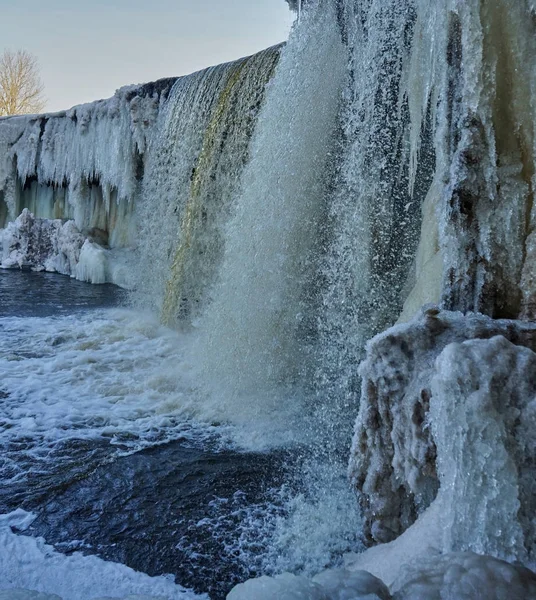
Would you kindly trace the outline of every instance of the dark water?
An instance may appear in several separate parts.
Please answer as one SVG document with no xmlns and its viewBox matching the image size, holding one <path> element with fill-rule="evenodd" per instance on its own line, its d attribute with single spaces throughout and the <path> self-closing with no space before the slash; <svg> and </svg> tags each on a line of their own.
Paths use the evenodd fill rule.
<svg viewBox="0 0 536 600">
<path fill-rule="evenodd" d="M 92 285 L 53 273 L 37 272 L 25 272 L 18 270 L 10 270 L 0 269 L 0 316 L 41 317 L 70 314 L 89 309 L 117 306 L 126 300 L 127 293 L 119 287 L 110 284 L 98 285 Z"/>
<path fill-rule="evenodd" d="M 48 473 L 33 473 L 23 486 L 13 484 L 0 488 L 0 512 L 8 512 L 20 507 L 39 515 L 27 533 L 43 537 L 65 555 L 77 551 L 122 563 L 151 575 L 174 574 L 177 582 L 198 592 L 208 592 L 213 599 L 223 599 L 235 583 L 259 574 L 266 545 L 267 522 L 284 512 L 277 504 L 277 492 L 285 477 L 287 456 L 283 454 L 238 453 L 229 451 L 213 452 L 203 450 L 179 441 L 155 447 L 127 456 L 117 456 L 110 447 L 98 442 L 79 441 L 68 444 L 69 462 L 63 461 Z"/>
<path fill-rule="evenodd" d="M 38 463 L 27 457 L 23 461 L 24 476 L 17 481 L 0 481 L 0 512 L 5 513 L 20 507 L 38 515 L 28 534 L 43 537 L 64 554 L 79 551 L 122 563 L 151 575 L 174 574 L 177 582 L 198 592 L 208 592 L 213 600 L 222 599 L 237 582 L 259 574 L 267 543 L 266 536 L 274 519 L 283 513 L 278 493 L 294 459 L 289 453 L 243 453 L 200 446 L 186 439 L 159 445 L 129 455 L 104 440 L 71 440 L 55 448 L 53 452 Z M 28 317 L 73 314 L 98 308 L 116 306 L 126 299 L 125 292 L 113 286 L 92 286 L 57 275 L 0 270 L 0 316 Z"/>
</svg>

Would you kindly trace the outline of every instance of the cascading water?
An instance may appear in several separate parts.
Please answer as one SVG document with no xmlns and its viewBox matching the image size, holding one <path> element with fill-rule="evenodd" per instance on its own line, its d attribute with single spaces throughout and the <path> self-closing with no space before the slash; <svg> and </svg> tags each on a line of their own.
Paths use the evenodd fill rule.
<svg viewBox="0 0 536 600">
<path fill-rule="evenodd" d="M 206 289 L 214 280 L 222 255 L 222 230 L 231 209 L 232 199 L 240 188 L 241 171 L 249 156 L 249 141 L 264 94 L 264 86 L 271 77 L 281 49 L 275 46 L 249 58 L 211 68 L 178 80 L 164 109 L 160 114 L 147 163 L 143 196 L 139 210 L 140 231 L 139 258 L 141 266 L 137 289 L 139 302 L 160 312 L 165 323 L 186 325 L 200 313 L 206 301 Z"/>
<path fill-rule="evenodd" d="M 346 63 L 345 55 L 333 9 L 327 10 L 318 8 L 304 15 L 300 27 L 291 38 L 283 52 L 277 73 L 267 92 L 266 103 L 259 117 L 251 150 L 252 158 L 245 170 L 242 180 L 243 191 L 238 197 L 234 215 L 226 230 L 225 257 L 211 304 L 200 325 L 202 339 L 200 352 L 207 376 L 215 379 L 224 397 L 217 400 L 224 403 L 226 394 L 234 401 L 241 395 L 248 401 L 265 392 L 277 397 L 277 387 L 302 383 L 309 359 L 312 332 L 309 313 L 314 303 L 314 273 L 319 236 L 324 216 L 331 155 L 335 150 L 336 120 Z"/>
</svg>

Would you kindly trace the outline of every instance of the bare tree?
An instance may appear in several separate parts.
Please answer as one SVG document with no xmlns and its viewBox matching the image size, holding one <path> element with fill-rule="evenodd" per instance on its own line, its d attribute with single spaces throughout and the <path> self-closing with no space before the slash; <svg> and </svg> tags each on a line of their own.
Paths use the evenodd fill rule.
<svg viewBox="0 0 536 600">
<path fill-rule="evenodd" d="M 43 94 L 44 87 L 39 75 L 39 67 L 36 57 L 25 50 L 14 51 L 6 50 L 0 56 L 0 116 L 37 113 L 42 112 L 45 105 L 45 100 Z"/>
</svg>

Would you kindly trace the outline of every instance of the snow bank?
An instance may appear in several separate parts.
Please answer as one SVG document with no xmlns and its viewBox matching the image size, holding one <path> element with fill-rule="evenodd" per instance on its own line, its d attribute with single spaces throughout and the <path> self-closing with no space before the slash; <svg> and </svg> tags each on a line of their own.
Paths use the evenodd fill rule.
<svg viewBox="0 0 536 600">
<path fill-rule="evenodd" d="M 105 561 L 95 556 L 85 556 L 80 553 L 75 553 L 69 556 L 58 553 L 41 538 L 34 538 L 13 533 L 12 527 L 19 531 L 27 529 L 33 520 L 30 515 L 19 509 L 12 513 L 0 516 L 0 546 L 3 550 L 0 554 L 0 600 L 102 600 L 121 598 L 125 600 L 207 600 L 207 595 L 197 595 L 175 584 L 172 578 L 167 576 L 153 577 L 138 572 L 121 564 Z"/>
</svg>

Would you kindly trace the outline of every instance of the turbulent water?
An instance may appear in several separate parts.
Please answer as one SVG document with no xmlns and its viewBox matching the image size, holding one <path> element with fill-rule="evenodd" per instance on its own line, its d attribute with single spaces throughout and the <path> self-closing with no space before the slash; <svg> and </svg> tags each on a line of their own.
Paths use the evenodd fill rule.
<svg viewBox="0 0 536 600">
<path fill-rule="evenodd" d="M 135 288 L 128 294 L 111 287 L 96 287 L 44 273 L 0 272 L 1 457 L 0 534 L 11 549 L 0 561 L 12 587 L 37 588 L 78 600 L 107 594 L 152 593 L 184 598 L 207 592 L 216 600 L 245 578 L 288 571 L 308 575 L 342 563 L 344 552 L 363 550 L 362 541 L 388 542 L 408 528 L 401 543 L 363 559 L 368 570 L 381 561 L 382 577 L 390 584 L 405 554 L 426 555 L 425 530 L 443 551 L 476 550 L 510 560 L 533 561 L 531 543 L 516 520 L 518 483 L 507 450 L 512 444 L 509 413 L 499 425 L 492 393 L 479 399 L 490 415 L 480 435 L 463 435 L 478 428 L 478 420 L 464 402 L 475 391 L 452 382 L 458 354 L 485 366 L 462 377 L 491 382 L 495 349 L 530 373 L 532 330 L 505 321 L 503 335 L 530 337 L 519 352 L 492 340 L 489 347 L 462 329 L 490 337 L 493 326 L 484 320 L 463 325 L 461 316 L 436 317 L 438 310 L 369 344 L 369 362 L 359 371 L 367 339 L 433 301 L 445 309 L 482 312 L 492 318 L 533 318 L 536 304 L 534 188 L 535 184 L 535 8 L 530 0 L 468 1 L 335 0 L 303 3 L 287 44 L 185 77 L 119 90 L 114 98 L 53 115 L 0 120 L 0 226 L 28 208 L 38 217 L 75 219 L 69 227 L 23 217 L 0 233 L 2 265 L 54 269 L 88 281 L 111 281 Z M 345 471 L 360 397 L 364 407 L 358 418 L 351 458 L 352 480 L 359 488 L 365 523 Z M 455 342 L 472 342 L 441 355 L 436 337 L 456 328 Z M 529 420 L 530 407 L 507 380 L 513 409 Z M 85 587 L 66 576 L 70 558 L 85 575 Z M 490 471 L 477 490 L 462 469 Z M 14 565 L 23 552 L 32 554 L 31 569 Z M 53 556 L 55 571 L 41 577 L 46 556 Z M 16 531 L 44 537 L 58 552 Z M 484 495 L 482 502 L 464 503 L 463 493 Z M 519 487 L 529 497 L 525 462 Z M 437 513 L 451 520 L 445 538 Z M 457 565 L 474 565 L 471 558 L 457 557 Z M 442 476 L 450 491 L 437 494 Z M 120 562 L 157 579 L 127 571 Z M 398 393 L 401 407 L 388 404 Z M 496 541 L 508 529 L 509 541 Z"/>
</svg>

